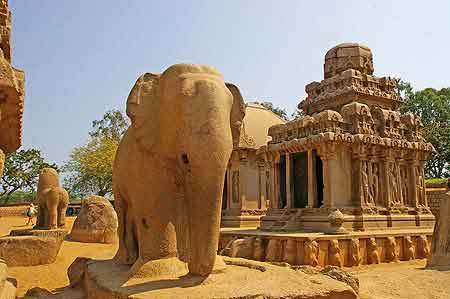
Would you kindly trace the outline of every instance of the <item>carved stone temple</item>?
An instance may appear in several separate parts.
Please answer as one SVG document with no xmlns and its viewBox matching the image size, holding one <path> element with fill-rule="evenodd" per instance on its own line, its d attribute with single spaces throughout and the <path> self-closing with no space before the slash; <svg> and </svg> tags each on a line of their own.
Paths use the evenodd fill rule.
<svg viewBox="0 0 450 299">
<path fill-rule="evenodd" d="M 226 255 L 260 261 L 285 262 L 294 265 L 324 266 L 329 265 L 350 267 L 365 264 L 427 258 L 430 252 L 430 245 L 435 219 L 430 210 L 425 193 L 424 174 L 424 163 L 434 147 L 423 139 L 421 132 L 422 123 L 418 116 L 411 114 L 402 114 L 399 110 L 401 100 L 395 89 L 395 81 L 388 77 L 377 77 L 373 75 L 374 70 L 371 50 L 365 46 L 357 44 L 341 44 L 326 52 L 323 81 L 306 84 L 307 98 L 298 105 L 306 114 L 301 118 L 270 127 L 268 131 L 271 141 L 257 150 L 257 161 L 266 172 L 268 185 L 266 195 L 269 202 L 266 215 L 261 218 L 260 229 L 222 229 L 219 249 Z"/>
<path fill-rule="evenodd" d="M 419 117 L 410 113 L 402 114 L 399 110 L 401 100 L 395 90 L 395 81 L 388 77 L 377 77 L 373 75 L 374 70 L 371 50 L 365 46 L 357 44 L 340 44 L 325 53 L 324 78 L 321 82 L 312 82 L 306 86 L 307 98 L 298 105 L 307 114 L 299 119 L 271 127 L 268 132 L 272 139 L 262 154 L 270 168 L 271 197 L 271 207 L 262 221 L 262 229 L 282 228 L 298 230 L 324 231 L 328 229 L 328 215 L 337 208 L 345 215 L 344 227 L 350 231 L 392 228 L 433 227 L 434 217 L 431 213 L 425 196 L 424 173 L 424 163 L 434 147 L 424 141 L 421 132 L 422 123 Z"/>
<path fill-rule="evenodd" d="M 287 122 L 271 111 L 260 105 L 255 103 L 247 103 L 245 109 L 245 116 L 242 123 L 239 142 L 235 144 L 228 165 L 226 174 L 223 194 L 221 227 L 255 227 L 259 226 L 261 217 L 266 214 L 269 204 L 269 173 L 266 167 L 266 163 L 259 158 L 258 151 L 264 145 L 272 138 L 266 134 L 271 126 Z"/>
<path fill-rule="evenodd" d="M 12 25 L 12 20 L 10 11 L 8 5 L 8 1 L 4 0 L 0 0 L 0 167 L 0 171 L 3 167 L 4 155 L 15 151 L 21 146 L 22 138 L 22 124 L 23 108 L 25 92 L 25 76 L 23 71 L 12 67 L 11 29 Z"/>
</svg>

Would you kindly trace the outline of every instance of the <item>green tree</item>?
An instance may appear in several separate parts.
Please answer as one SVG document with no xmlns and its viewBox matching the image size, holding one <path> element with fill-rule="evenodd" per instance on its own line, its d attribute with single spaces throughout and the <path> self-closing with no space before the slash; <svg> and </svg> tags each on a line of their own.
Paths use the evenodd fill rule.
<svg viewBox="0 0 450 299">
<path fill-rule="evenodd" d="M 118 110 L 110 110 L 106 112 L 101 120 L 94 120 L 92 123 L 92 129 L 89 133 L 91 138 L 107 138 L 119 141 L 128 127 L 129 127 L 130 123 L 126 115 L 122 112 Z"/>
<path fill-rule="evenodd" d="M 450 88 L 443 88 L 439 90 L 431 88 L 426 88 L 415 93 L 410 83 L 398 80 L 397 89 L 404 101 L 400 109 L 403 112 L 411 112 L 420 116 L 424 125 L 423 132 L 425 138 L 428 142 L 432 143 L 436 150 L 431 156 L 425 167 L 427 177 L 434 177 L 438 178 L 450 175 Z"/>
<path fill-rule="evenodd" d="M 46 162 L 42 156 L 40 151 L 36 149 L 29 149 L 27 150 L 23 150 L 10 154 L 6 157 L 4 173 L 0 180 L 1 184 L 1 189 L 0 196 L 5 205 L 10 199 L 14 192 L 19 191 L 25 191 L 34 192 L 36 188 L 39 175 L 43 168 L 50 167 L 59 170 L 56 164 Z"/>
<path fill-rule="evenodd" d="M 276 114 L 285 120 L 288 120 L 287 112 L 284 109 L 274 106 L 273 103 L 269 102 L 255 102 L 253 103 L 258 104 L 262 106 Z"/>
<path fill-rule="evenodd" d="M 96 194 L 102 196 L 111 194 L 112 190 L 112 171 L 115 154 L 118 147 L 119 142 L 129 125 L 128 119 L 123 112 L 116 110 L 110 110 L 105 113 L 102 119 L 93 121 L 91 130 L 89 133 L 89 141 L 84 145 L 76 148 L 71 152 L 69 160 L 63 165 L 63 170 L 66 174 L 64 181 L 64 185 L 71 195 L 78 197 L 83 197 L 90 194 Z"/>
</svg>

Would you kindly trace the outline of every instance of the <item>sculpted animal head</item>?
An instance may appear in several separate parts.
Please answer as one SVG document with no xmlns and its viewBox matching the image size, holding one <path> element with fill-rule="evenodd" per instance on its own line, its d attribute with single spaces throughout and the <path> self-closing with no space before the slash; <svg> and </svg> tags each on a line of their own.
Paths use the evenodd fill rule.
<svg viewBox="0 0 450 299">
<path fill-rule="evenodd" d="M 235 85 L 224 82 L 221 74 L 212 67 L 201 65 L 179 64 L 170 67 L 161 74 L 145 73 L 138 78 L 127 99 L 127 114 L 131 120 L 131 127 L 137 140 L 145 149 L 150 150 L 159 142 L 168 136 L 162 135 L 175 135 L 180 133 L 176 131 L 171 134 L 161 134 L 161 126 L 179 128 L 184 126 L 180 116 L 190 113 L 186 107 L 189 107 L 188 101 L 197 96 L 202 96 L 206 98 L 215 98 L 215 100 L 231 103 L 229 113 L 233 144 L 238 144 L 242 120 L 245 115 L 245 106 L 241 93 Z M 206 100 L 205 105 L 209 105 Z"/>
<path fill-rule="evenodd" d="M 47 188 L 59 187 L 60 185 L 59 180 L 59 176 L 56 170 L 52 168 L 43 168 L 39 176 L 39 178 L 37 192 L 38 193 Z"/>
</svg>

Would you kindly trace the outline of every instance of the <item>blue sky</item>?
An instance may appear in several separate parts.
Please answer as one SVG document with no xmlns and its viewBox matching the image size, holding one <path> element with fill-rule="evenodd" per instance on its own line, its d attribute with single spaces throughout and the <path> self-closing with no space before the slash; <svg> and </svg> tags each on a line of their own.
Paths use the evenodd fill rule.
<svg viewBox="0 0 450 299">
<path fill-rule="evenodd" d="M 376 75 L 397 76 L 411 82 L 415 88 L 450 86 L 450 1 L 286 1 L 241 0 L 213 1 L 84 0 L 10 0 L 13 17 L 13 65 L 26 71 L 26 99 L 24 121 L 24 148 L 40 148 L 48 160 L 59 163 L 66 161 L 72 148 L 86 142 L 92 120 L 101 118 L 105 111 L 115 108 L 124 109 L 127 96 L 137 77 L 145 71 L 160 72 L 172 64 L 183 62 L 207 64 L 213 65 L 223 73 L 227 81 L 237 84 L 247 100 L 270 101 L 291 113 L 304 94 L 304 86 L 312 81 L 320 81 L 323 76 L 323 57 L 328 49 L 341 42 L 362 42 L 372 48 Z"/>
</svg>

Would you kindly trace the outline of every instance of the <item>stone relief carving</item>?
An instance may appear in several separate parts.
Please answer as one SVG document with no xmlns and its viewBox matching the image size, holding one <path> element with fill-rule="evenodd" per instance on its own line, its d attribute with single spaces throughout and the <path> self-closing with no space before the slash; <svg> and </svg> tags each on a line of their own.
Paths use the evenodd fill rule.
<svg viewBox="0 0 450 299">
<path fill-rule="evenodd" d="M 425 198 L 424 200 L 425 192 L 424 172 L 424 171 L 422 167 L 420 166 L 416 166 L 416 172 L 415 170 L 416 176 L 416 193 L 418 206 L 423 207 L 421 206 L 425 206 Z"/>
<path fill-rule="evenodd" d="M 389 192 L 389 197 L 392 205 L 396 206 L 400 205 L 399 190 L 399 186 L 396 163 L 392 162 L 388 162 L 388 176 Z"/>
<path fill-rule="evenodd" d="M 411 260 L 415 258 L 414 246 L 413 245 L 412 238 L 409 236 L 405 236 L 404 239 L 404 260 Z"/>
<path fill-rule="evenodd" d="M 274 239 L 270 239 L 267 246 L 266 250 L 266 254 L 265 261 L 270 262 L 278 262 L 281 260 L 282 248 L 282 244 L 280 240 Z"/>
<path fill-rule="evenodd" d="M 305 260 L 305 264 L 310 265 L 314 267 L 318 265 L 318 261 L 319 249 L 318 243 L 314 240 L 308 240 L 304 242 Z"/>
<path fill-rule="evenodd" d="M 377 163 L 370 163 L 371 167 L 369 185 L 370 183 L 370 190 L 369 195 L 370 193 L 371 202 L 374 204 L 378 202 L 379 200 L 379 168 Z"/>
<path fill-rule="evenodd" d="M 343 265 L 342 259 L 341 256 L 341 251 L 339 247 L 339 243 L 338 240 L 330 240 L 329 245 L 329 264 L 332 265 L 342 267 Z"/>
<path fill-rule="evenodd" d="M 256 238 L 254 241 L 254 247 L 253 245 L 254 251 L 254 259 L 258 261 L 263 261 L 264 259 L 265 254 L 263 240 L 260 238 Z"/>
<path fill-rule="evenodd" d="M 376 239 L 375 238 L 372 238 L 368 239 L 366 247 L 367 247 L 367 263 L 370 264 L 379 264 L 380 262 L 380 258 L 377 247 Z"/>
<path fill-rule="evenodd" d="M 420 235 L 417 239 L 417 257 L 422 258 L 428 258 L 430 254 L 430 248 L 427 236 L 423 235 Z"/>
<path fill-rule="evenodd" d="M 350 241 L 350 248 L 349 252 L 350 258 L 350 262 L 351 266 L 359 266 L 361 262 L 360 248 L 360 244 L 359 239 L 355 238 L 352 238 Z"/>
<path fill-rule="evenodd" d="M 373 203 L 373 200 L 370 195 L 369 188 L 369 184 L 368 165 L 368 161 L 362 159 L 361 164 L 361 175 L 360 173 L 361 178 L 362 196 L 366 205 L 369 204 L 369 205 Z"/>
<path fill-rule="evenodd" d="M 386 241 L 386 259 L 388 262 L 397 261 L 398 259 L 398 255 L 396 249 L 396 242 L 395 237 L 388 237 Z"/>
<path fill-rule="evenodd" d="M 297 246 L 297 242 L 293 239 L 287 239 L 289 240 L 285 241 L 284 255 L 283 260 L 291 265 L 294 265 L 296 262 Z"/>
<path fill-rule="evenodd" d="M 405 165 L 401 165 L 399 168 L 400 170 L 400 174 L 401 190 L 402 202 L 403 204 L 407 204 L 409 200 L 407 199 L 409 198 L 408 187 L 409 183 L 408 178 L 408 174 L 407 169 Z"/>
</svg>

